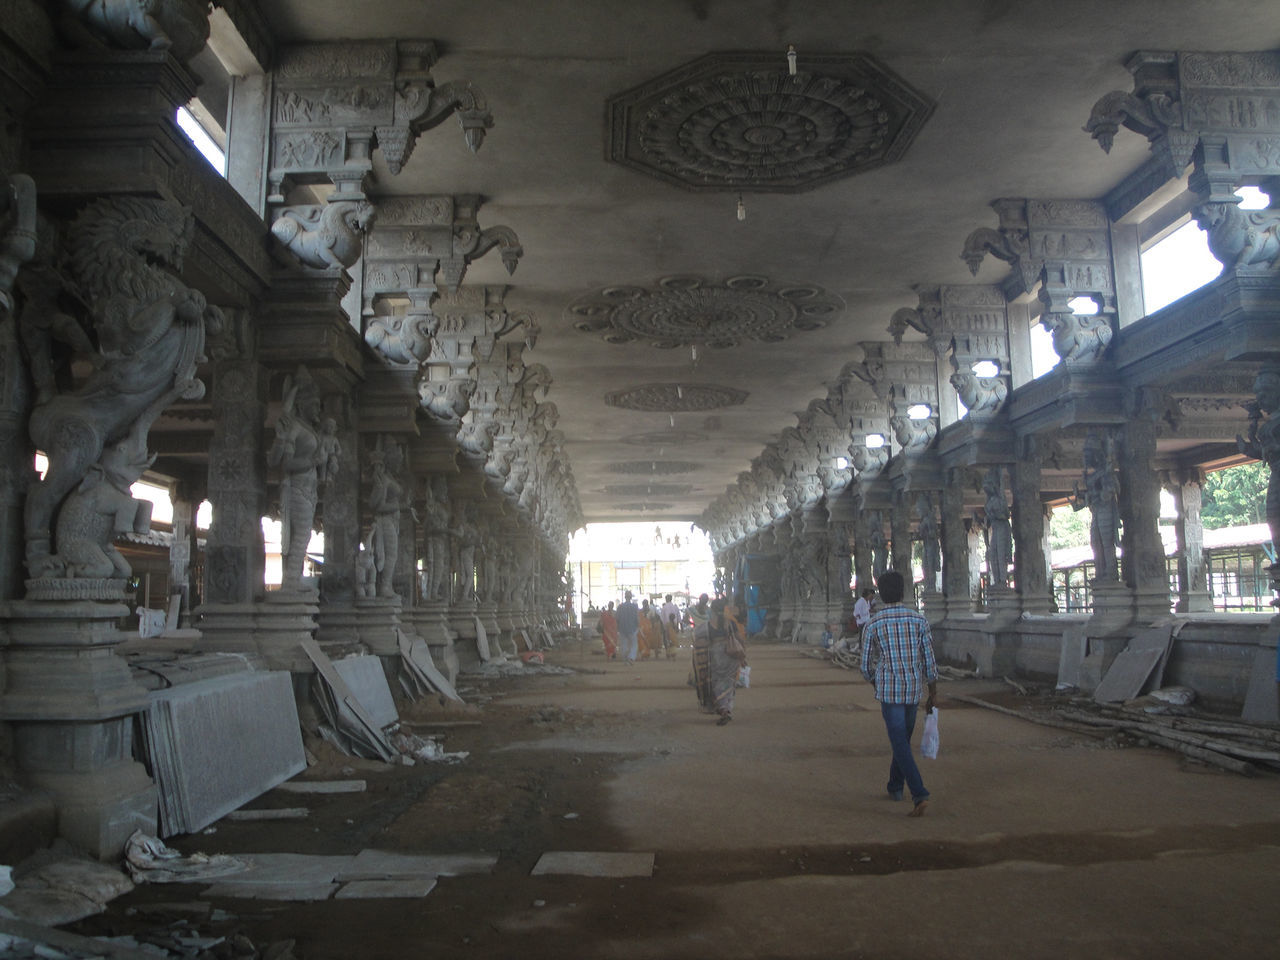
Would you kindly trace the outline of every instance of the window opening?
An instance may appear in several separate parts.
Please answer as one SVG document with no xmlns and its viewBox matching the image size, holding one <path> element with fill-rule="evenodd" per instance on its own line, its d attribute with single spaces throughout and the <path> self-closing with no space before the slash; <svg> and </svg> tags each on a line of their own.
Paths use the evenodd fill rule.
<svg viewBox="0 0 1280 960">
<path fill-rule="evenodd" d="M 187 107 L 179 107 L 176 113 L 176 120 L 179 126 L 209 163 L 221 176 L 225 177 L 226 163 L 225 154 Z"/>
</svg>

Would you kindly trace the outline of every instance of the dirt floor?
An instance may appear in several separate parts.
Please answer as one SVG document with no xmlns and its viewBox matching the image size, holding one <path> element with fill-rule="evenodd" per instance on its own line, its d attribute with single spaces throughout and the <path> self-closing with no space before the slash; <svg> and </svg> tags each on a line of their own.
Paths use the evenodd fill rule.
<svg viewBox="0 0 1280 960">
<path fill-rule="evenodd" d="M 471 751 L 464 763 L 394 767 L 327 754 L 301 778 L 364 777 L 367 793 L 312 797 L 273 791 L 249 806 L 310 806 L 309 819 L 263 823 L 220 821 L 213 832 L 169 841 L 184 853 L 354 853 L 366 848 L 426 853 L 497 853 L 492 874 L 445 877 L 425 899 L 348 900 L 311 903 L 215 899 L 220 933 L 239 928 L 255 945 L 291 939 L 298 958 L 710 958 L 1108 958 L 1280 956 L 1280 777 L 1247 778 L 1211 769 L 1167 752 L 1051 729 L 947 699 L 960 692 L 1015 706 L 1019 696 L 999 681 L 961 680 L 940 685 L 941 756 L 920 763 L 933 799 L 925 817 L 912 818 L 884 792 L 889 750 L 872 689 L 857 676 L 787 645 L 752 645 L 752 688 L 739 691 L 734 722 L 721 728 L 696 708 L 687 657 L 627 666 L 574 643 L 547 658 L 574 674 L 460 681 L 474 705 L 447 709 L 420 703 L 405 711 L 419 734 L 445 733 L 445 749 Z M 137 932 L 208 905 L 203 885 L 143 885 L 73 929 L 88 934 Z M 652 878 L 611 879 L 529 875 L 545 851 L 642 851 L 656 854 Z"/>
</svg>

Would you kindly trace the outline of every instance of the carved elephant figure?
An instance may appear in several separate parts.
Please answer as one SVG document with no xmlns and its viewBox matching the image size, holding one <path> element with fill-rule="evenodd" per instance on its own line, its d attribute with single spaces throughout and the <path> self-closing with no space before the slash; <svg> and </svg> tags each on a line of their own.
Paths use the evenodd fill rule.
<svg viewBox="0 0 1280 960">
<path fill-rule="evenodd" d="M 64 13 L 63 30 L 74 38 L 86 34 L 123 49 L 169 50 L 176 59 L 186 62 L 204 47 L 210 33 L 208 4 L 199 0 L 60 0 Z"/>
</svg>

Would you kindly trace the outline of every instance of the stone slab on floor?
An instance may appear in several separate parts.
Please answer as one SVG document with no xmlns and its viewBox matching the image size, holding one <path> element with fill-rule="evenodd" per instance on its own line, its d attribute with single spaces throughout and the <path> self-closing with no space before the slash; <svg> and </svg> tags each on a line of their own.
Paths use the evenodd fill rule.
<svg viewBox="0 0 1280 960">
<path fill-rule="evenodd" d="M 276 789 L 286 792 L 301 794 L 345 794 L 366 792 L 367 788 L 367 781 L 362 778 L 352 780 L 326 780 L 322 781 L 308 780 L 287 781 L 278 785 Z"/>
<path fill-rule="evenodd" d="M 144 720 L 148 750 L 160 797 L 160 828 L 162 837 L 197 831 L 302 771 L 306 763 L 290 675 L 286 672 L 251 672 L 211 678 L 150 693 Z"/>
<path fill-rule="evenodd" d="M 382 729 L 398 722 L 399 716 L 379 657 L 366 655 L 333 660 L 333 666 L 368 713 L 372 720 Z"/>
<path fill-rule="evenodd" d="M 435 887 L 437 882 L 434 877 L 415 877 L 409 878 L 378 880 L 360 880 L 347 883 L 335 894 L 335 899 L 420 898 L 427 896 Z"/>
<path fill-rule="evenodd" d="M 1078 687 L 1081 679 L 1081 668 L 1087 652 L 1088 641 L 1087 634 L 1087 624 L 1073 624 L 1064 628 L 1061 642 L 1058 674 L 1056 686 L 1060 689 Z"/>
<path fill-rule="evenodd" d="M 329 883 L 335 882 L 339 874 L 349 869 L 355 858 L 349 855 L 317 855 L 286 853 L 262 853 L 249 855 L 250 865 L 248 869 L 236 875 L 234 883 L 238 885 L 275 885 Z"/>
<path fill-rule="evenodd" d="M 652 877 L 654 862 L 654 853 L 567 851 L 553 851 L 544 853 L 531 871 L 531 875 L 566 875 L 596 877 Z"/>
<path fill-rule="evenodd" d="M 1125 701 L 1137 697 L 1163 655 L 1163 649 L 1152 647 L 1139 650 L 1124 650 L 1115 659 L 1095 691 L 1094 700 L 1101 703 Z"/>
<path fill-rule="evenodd" d="M 370 849 L 364 849 L 355 857 L 350 867 L 337 875 L 337 879 L 347 881 L 420 877 L 460 876 L 465 874 L 490 873 L 498 859 L 497 854 L 407 854 Z"/>
<path fill-rule="evenodd" d="M 331 899 L 340 887 L 335 883 L 255 884 L 238 882 L 219 883 L 203 890 L 201 895 L 205 897 L 217 897 L 262 900 L 293 901 L 318 901 Z"/>
</svg>

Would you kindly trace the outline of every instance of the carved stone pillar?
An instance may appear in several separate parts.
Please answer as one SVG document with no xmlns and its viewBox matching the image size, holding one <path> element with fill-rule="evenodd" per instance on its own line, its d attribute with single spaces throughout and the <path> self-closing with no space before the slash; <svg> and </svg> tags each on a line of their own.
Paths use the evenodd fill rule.
<svg viewBox="0 0 1280 960">
<path fill-rule="evenodd" d="M 196 545 L 195 513 L 198 507 L 199 497 L 193 492 L 189 483 L 177 482 L 170 486 L 169 492 L 172 505 L 172 539 L 169 551 L 170 571 L 170 595 L 179 594 L 179 625 L 184 627 L 190 624 L 192 608 L 191 561 Z"/>
<path fill-rule="evenodd" d="M 203 603 L 195 612 L 197 624 L 203 635 L 198 648 L 207 651 L 258 652 L 254 636 L 255 609 L 264 592 L 264 548 L 261 523 L 265 510 L 265 484 L 263 439 L 266 404 L 264 378 L 260 366 L 254 360 L 234 359 L 214 364 L 211 405 L 216 417 L 210 450 L 207 492 L 212 508 L 211 524 L 206 536 Z"/>
<path fill-rule="evenodd" d="M 27 489 L 35 475 L 33 466 L 34 454 L 25 428 L 30 401 L 26 375 L 16 337 L 16 322 L 0 313 L 0 601 L 22 596 L 24 574 L 24 527 L 23 512 Z"/>
<path fill-rule="evenodd" d="M 850 585 L 852 574 L 852 523 L 847 521 L 831 522 L 829 532 L 829 579 L 827 613 L 827 622 L 835 624 L 833 631 L 834 637 L 838 640 L 844 626 L 852 616 L 854 601 Z"/>
<path fill-rule="evenodd" d="M 324 535 L 324 565 L 320 583 L 320 610 L 318 616 L 317 640 L 331 657 L 344 655 L 346 649 L 358 643 L 358 613 L 355 606 L 358 555 L 361 541 L 360 507 L 362 455 L 356 420 L 347 393 L 331 393 L 325 397 L 324 427 L 333 426 L 332 438 L 338 451 L 333 463 L 326 465 L 326 480 L 321 489 L 321 507 Z"/>
<path fill-rule="evenodd" d="M 1175 610 L 1180 613 L 1212 612 L 1214 608 L 1207 581 L 1208 572 L 1204 554 L 1204 534 L 1201 513 L 1204 473 L 1197 468 L 1171 474 L 1165 477 L 1165 486 L 1172 494 L 1176 508 L 1175 531 L 1177 547 L 1178 595 Z"/>
<path fill-rule="evenodd" d="M 861 498 L 859 498 L 852 523 L 853 551 L 853 570 L 855 585 L 855 593 L 860 596 L 862 591 L 869 588 L 874 589 L 874 581 L 872 573 L 872 555 L 867 511 L 863 509 Z"/>
<path fill-rule="evenodd" d="M 973 612 L 973 594 L 970 572 L 970 539 L 965 520 L 965 472 L 961 469 L 950 469 L 941 494 L 943 588 L 947 617 L 967 616 Z"/>
<path fill-rule="evenodd" d="M 899 492 L 895 492 L 889 514 L 891 545 L 891 568 L 902 574 L 907 584 L 908 599 L 914 596 L 912 553 L 911 522 L 905 497 Z"/>
<path fill-rule="evenodd" d="M 1023 438 L 1019 457 L 1012 466 L 1012 516 L 1015 551 L 1014 562 L 1014 580 L 1024 613 L 1039 615 L 1051 613 L 1052 599 L 1044 547 L 1045 530 L 1044 509 L 1040 497 L 1041 471 L 1043 453 L 1037 437 L 1030 436 Z"/>
<path fill-rule="evenodd" d="M 1147 622 L 1170 614 L 1169 584 L 1163 542 L 1159 534 L 1160 492 L 1159 477 L 1152 465 L 1156 450 L 1157 429 L 1155 420 L 1163 411 L 1161 397 L 1153 391 L 1143 390 L 1132 399 L 1131 416 L 1123 429 L 1120 447 L 1120 501 L 1123 526 L 1122 547 L 1124 581 L 1133 593 L 1135 615 L 1139 621 Z"/>
</svg>

